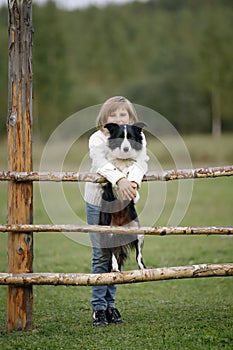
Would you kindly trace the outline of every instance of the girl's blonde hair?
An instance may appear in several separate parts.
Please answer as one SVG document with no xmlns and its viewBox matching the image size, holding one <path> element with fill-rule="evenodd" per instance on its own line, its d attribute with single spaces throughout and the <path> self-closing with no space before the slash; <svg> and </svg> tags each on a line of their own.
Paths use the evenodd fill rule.
<svg viewBox="0 0 233 350">
<path fill-rule="evenodd" d="M 102 106 L 98 115 L 96 121 L 98 128 L 102 130 L 103 132 L 104 126 L 107 122 L 108 116 L 117 109 L 120 108 L 125 108 L 127 111 L 129 115 L 129 119 L 130 123 L 134 123 L 134 122 L 138 121 L 137 113 L 132 104 L 129 100 L 122 96 L 116 96 L 109 98 Z"/>
</svg>

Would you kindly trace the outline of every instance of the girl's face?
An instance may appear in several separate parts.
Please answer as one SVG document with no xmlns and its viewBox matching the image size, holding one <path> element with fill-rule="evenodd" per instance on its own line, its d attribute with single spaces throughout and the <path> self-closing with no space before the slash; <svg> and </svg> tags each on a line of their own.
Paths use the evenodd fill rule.
<svg viewBox="0 0 233 350">
<path fill-rule="evenodd" d="M 107 119 L 107 123 L 127 124 L 129 124 L 130 120 L 129 114 L 127 110 L 125 108 L 121 107 L 120 107 L 118 108 L 112 112 L 110 114 Z"/>
</svg>

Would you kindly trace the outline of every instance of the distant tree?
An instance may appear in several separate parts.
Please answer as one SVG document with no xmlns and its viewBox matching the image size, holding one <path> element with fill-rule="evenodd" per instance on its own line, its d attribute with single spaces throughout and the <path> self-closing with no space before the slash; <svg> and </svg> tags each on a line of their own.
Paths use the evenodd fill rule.
<svg viewBox="0 0 233 350">
<path fill-rule="evenodd" d="M 58 9 L 52 0 L 41 7 L 35 4 L 33 8 L 34 36 L 33 54 L 34 90 L 33 108 L 34 130 L 45 139 L 64 118 L 88 106 L 101 103 L 112 94 L 126 94 L 133 102 L 146 105 L 162 113 L 182 132 L 208 132 L 212 129 L 214 134 L 220 134 L 221 130 L 233 130 L 233 120 L 232 116 L 233 104 L 232 92 L 233 74 L 232 60 L 233 52 L 232 38 L 233 34 L 232 29 L 233 17 L 232 0 L 153 0 L 145 2 L 132 2 L 121 6 L 112 4 L 102 8 L 92 6 L 84 10 L 68 11 Z M 0 9 L 0 70 L 1 76 L 0 113 L 5 115 L 7 107 L 7 17 Z M 0 132 L 5 129 L 5 123 L 0 124 Z"/>
<path fill-rule="evenodd" d="M 53 1 L 49 1 L 45 6 L 41 7 L 36 6 L 34 9 L 34 45 L 33 49 L 34 59 L 34 110 L 35 132 L 47 137 L 60 122 L 67 117 L 70 90 L 68 74 L 70 68 L 67 61 L 67 53 L 65 43 L 65 37 L 67 34 L 62 31 L 61 23 L 62 19 L 62 13 L 55 5 Z"/>
<path fill-rule="evenodd" d="M 212 132 L 213 136 L 220 136 L 222 131 L 222 124 L 224 119 L 232 118 L 232 97 L 233 75 L 233 69 L 232 65 L 233 57 L 233 35 L 232 31 L 233 15 L 232 9 L 217 6 L 216 2 L 209 2 L 205 6 L 201 17 L 201 21 L 203 28 L 199 43 L 200 47 L 199 51 L 200 55 L 199 60 L 199 74 L 200 84 L 204 93 L 209 101 L 211 118 L 212 120 Z M 229 109 L 231 103 L 231 111 Z"/>
</svg>

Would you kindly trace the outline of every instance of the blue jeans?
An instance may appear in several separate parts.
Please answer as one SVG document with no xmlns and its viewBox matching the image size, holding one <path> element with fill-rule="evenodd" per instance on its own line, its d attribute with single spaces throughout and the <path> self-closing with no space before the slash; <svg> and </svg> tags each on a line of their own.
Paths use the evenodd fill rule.
<svg viewBox="0 0 233 350">
<path fill-rule="evenodd" d="M 92 272 L 93 274 L 110 272 L 109 266 L 111 266 L 111 262 L 112 256 L 110 249 L 104 249 L 103 251 L 98 243 L 100 234 L 91 232 L 90 237 L 92 244 Z M 114 307 L 115 298 L 115 294 L 117 289 L 117 285 L 106 285 L 102 286 L 92 286 L 92 298 L 91 302 L 93 311 L 101 310 L 105 310 L 109 307 Z M 86 203 L 87 222 L 91 225 L 98 224 L 99 220 L 100 207 Z"/>
</svg>

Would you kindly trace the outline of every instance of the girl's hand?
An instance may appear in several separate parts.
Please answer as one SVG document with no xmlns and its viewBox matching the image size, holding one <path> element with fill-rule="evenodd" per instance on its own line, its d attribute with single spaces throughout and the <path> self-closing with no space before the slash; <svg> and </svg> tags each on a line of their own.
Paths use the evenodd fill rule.
<svg viewBox="0 0 233 350">
<path fill-rule="evenodd" d="M 124 201 L 125 200 L 132 200 L 136 197 L 137 193 L 137 184 L 134 182 L 129 181 L 127 178 L 121 178 L 117 183 L 120 193 Z"/>
</svg>

